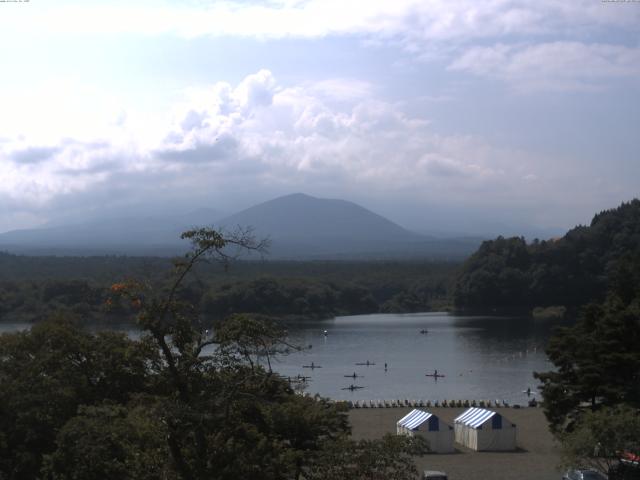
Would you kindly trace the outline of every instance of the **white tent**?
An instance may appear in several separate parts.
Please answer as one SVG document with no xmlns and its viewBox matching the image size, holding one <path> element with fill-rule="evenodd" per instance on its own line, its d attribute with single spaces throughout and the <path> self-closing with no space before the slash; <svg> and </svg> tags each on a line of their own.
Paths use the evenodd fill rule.
<svg viewBox="0 0 640 480">
<path fill-rule="evenodd" d="M 397 423 L 397 434 L 412 436 L 419 435 L 426 439 L 432 452 L 441 453 L 449 453 L 454 451 L 453 444 L 453 428 L 447 424 L 443 422 L 436 416 L 431 413 L 415 409 L 408 414 L 400 419 Z"/>
<path fill-rule="evenodd" d="M 479 408 L 470 408 L 454 420 L 455 441 L 460 444 L 477 451 L 502 451 L 515 450 L 516 446 L 516 425 L 509 421 L 497 412 Z"/>
</svg>

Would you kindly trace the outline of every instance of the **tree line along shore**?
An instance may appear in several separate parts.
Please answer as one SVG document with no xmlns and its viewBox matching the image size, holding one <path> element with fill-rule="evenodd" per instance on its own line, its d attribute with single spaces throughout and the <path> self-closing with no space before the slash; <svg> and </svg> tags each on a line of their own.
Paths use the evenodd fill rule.
<svg viewBox="0 0 640 480">
<path fill-rule="evenodd" d="M 290 320 L 319 319 L 342 315 L 374 313 L 402 313 L 443 310 L 532 313 L 536 315 L 558 317 L 568 314 L 575 317 L 580 307 L 590 302 L 604 300 L 609 287 L 615 283 L 631 285 L 638 270 L 640 237 L 640 201 L 635 200 L 596 215 L 589 226 L 578 226 L 557 239 L 527 241 L 523 238 L 499 238 L 486 242 L 465 262 L 423 260 L 395 261 L 238 261 L 227 272 L 216 265 L 198 265 L 180 288 L 180 295 L 211 318 L 220 318 L 233 313 L 253 313 L 275 316 Z M 110 284 L 127 278 L 142 278 L 159 288 L 167 281 L 167 258 L 110 256 L 98 257 L 31 257 L 0 253 L 0 321 L 38 321 L 60 311 L 88 321 L 114 322 L 130 313 L 125 305 L 105 306 Z"/>
</svg>

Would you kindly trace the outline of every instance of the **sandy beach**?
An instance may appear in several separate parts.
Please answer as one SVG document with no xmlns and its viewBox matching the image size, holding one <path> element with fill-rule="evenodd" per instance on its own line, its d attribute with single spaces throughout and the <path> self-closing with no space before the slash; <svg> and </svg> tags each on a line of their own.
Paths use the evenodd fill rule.
<svg viewBox="0 0 640 480">
<path fill-rule="evenodd" d="M 497 408 L 496 410 L 509 420 L 517 425 L 517 443 L 518 449 L 514 452 L 476 452 L 455 444 L 456 452 L 451 454 L 428 454 L 415 460 L 420 473 L 423 469 L 441 470 L 447 473 L 450 480 L 550 480 L 562 478 L 562 473 L 557 466 L 560 460 L 557 447 L 549 431 L 542 409 L 538 408 Z M 354 439 L 377 439 L 387 433 L 396 433 L 396 421 L 409 412 L 411 408 L 370 408 L 368 409 L 352 409 L 349 414 Z M 464 408 L 443 408 L 423 408 L 438 416 L 441 420 L 453 425 L 453 419 L 465 410 Z"/>
</svg>

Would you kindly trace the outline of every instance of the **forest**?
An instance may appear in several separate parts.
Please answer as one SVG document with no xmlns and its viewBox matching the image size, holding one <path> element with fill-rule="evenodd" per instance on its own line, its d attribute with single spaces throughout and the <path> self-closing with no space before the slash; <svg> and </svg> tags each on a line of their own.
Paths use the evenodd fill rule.
<svg viewBox="0 0 640 480">
<path fill-rule="evenodd" d="M 577 307 L 592 301 L 600 301 L 604 299 L 615 272 L 633 256 L 640 252 L 640 200 L 635 199 L 616 208 L 595 215 L 589 226 L 577 226 L 561 238 L 527 243 L 524 238 L 498 238 L 484 243 L 463 265 L 455 281 L 452 293 L 453 301 L 458 309 L 531 308 L 554 306 Z"/>
<path fill-rule="evenodd" d="M 215 262 L 196 265 L 192 276 L 181 287 L 180 293 L 210 318 L 220 318 L 234 312 L 267 314 L 296 320 L 329 318 L 338 315 L 390 312 L 413 312 L 445 308 L 449 299 L 448 294 L 457 264 L 448 262 L 405 262 L 399 261 L 363 262 L 319 261 L 297 262 L 244 261 L 240 258 L 226 271 Z M 0 258 L 0 321 L 37 322 L 57 312 L 72 315 L 86 322 L 119 322 L 128 310 L 125 304 L 107 304 L 110 284 L 129 278 L 141 279 L 161 289 L 171 263 L 167 258 L 145 257 L 31 257 L 1 253 Z"/>
</svg>

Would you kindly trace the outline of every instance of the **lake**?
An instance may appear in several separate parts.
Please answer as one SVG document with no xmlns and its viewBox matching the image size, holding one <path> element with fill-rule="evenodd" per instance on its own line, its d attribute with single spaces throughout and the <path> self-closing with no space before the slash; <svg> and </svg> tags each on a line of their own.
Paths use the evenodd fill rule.
<svg viewBox="0 0 640 480">
<path fill-rule="evenodd" d="M 299 345 L 311 345 L 310 349 L 281 357 L 273 363 L 273 369 L 286 377 L 301 375 L 310 377 L 306 391 L 335 399 L 352 400 L 400 399 L 441 401 L 446 400 L 498 400 L 525 405 L 529 397 L 523 392 L 530 388 L 535 396 L 537 384 L 532 375 L 534 371 L 545 371 L 553 369 L 544 352 L 553 323 L 529 318 L 477 316 L 461 316 L 448 313 L 422 313 L 418 314 L 380 314 L 337 317 L 333 319 L 289 327 L 289 342 Z M 28 328 L 27 324 L 0 324 L 0 332 Z M 436 379 L 424 375 L 435 371 L 446 376 Z M 343 390 L 351 385 L 365 387 L 354 391 Z M 140 333 L 134 329 L 126 329 L 135 338 Z M 355 378 L 344 377 L 354 373 L 359 376 Z M 321 368 L 303 368 L 312 364 Z M 355 365 L 368 362 L 376 365 Z"/>
<path fill-rule="evenodd" d="M 274 369 L 285 376 L 303 375 L 311 377 L 306 391 L 337 399 L 354 400 L 396 399 L 451 400 L 504 400 L 510 403 L 524 404 L 529 400 L 524 392 L 529 388 L 536 393 L 537 384 L 532 375 L 534 371 L 545 371 L 553 369 L 544 352 L 553 323 L 526 318 L 474 316 L 461 316 L 445 313 L 422 313 L 418 314 L 384 314 L 338 317 L 329 321 L 319 322 L 292 329 L 289 341 L 302 345 L 312 345 L 312 349 L 284 357 L 274 364 Z M 436 379 L 424 375 L 435 371 L 446 376 Z M 352 384 L 365 387 L 354 391 L 342 390 Z M 302 368 L 312 363 L 322 368 Z M 355 365 L 368 361 L 376 365 Z M 354 373 L 358 375 L 357 379 L 345 377 Z"/>
</svg>

